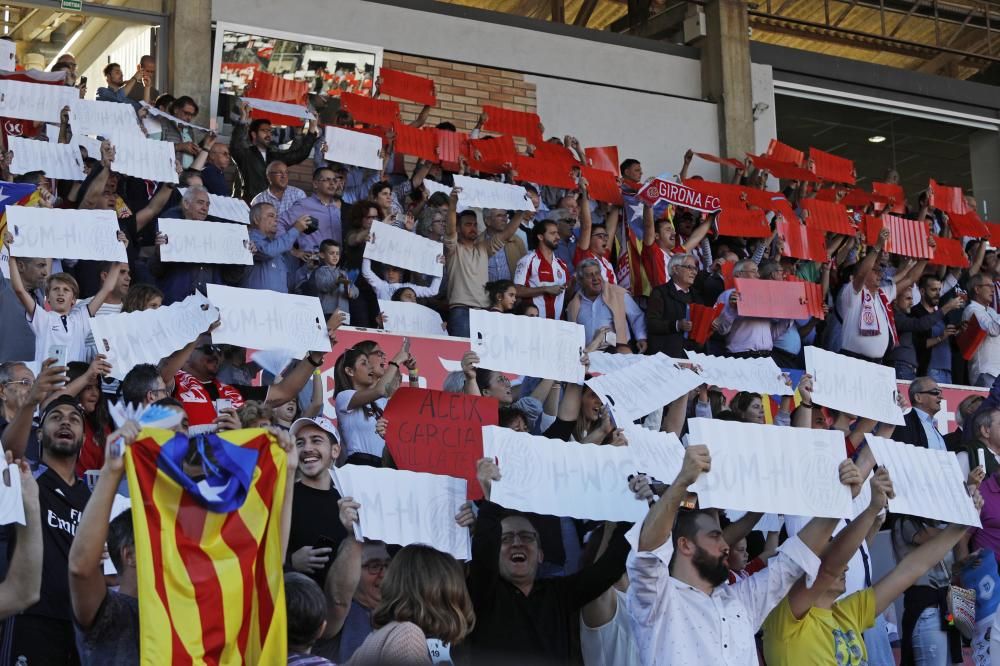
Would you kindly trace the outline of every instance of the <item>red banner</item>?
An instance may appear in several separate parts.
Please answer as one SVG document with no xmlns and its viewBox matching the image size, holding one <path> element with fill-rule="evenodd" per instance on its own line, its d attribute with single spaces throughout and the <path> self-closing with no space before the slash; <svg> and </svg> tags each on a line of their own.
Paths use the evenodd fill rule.
<svg viewBox="0 0 1000 666">
<path fill-rule="evenodd" d="M 514 167 L 517 173 L 517 179 L 551 187 L 571 190 L 575 190 L 577 185 L 570 173 L 571 168 L 567 163 L 541 157 L 530 157 L 518 155 L 514 163 Z"/>
<path fill-rule="evenodd" d="M 889 199 L 891 208 L 890 212 L 897 214 L 904 214 L 906 209 L 906 202 L 904 190 L 900 185 L 878 182 L 873 182 L 872 187 L 875 194 L 880 195 Z"/>
<path fill-rule="evenodd" d="M 777 222 L 778 235 L 783 241 L 782 255 L 800 259 L 810 260 L 822 263 L 828 260 L 825 242 L 825 233 L 819 229 L 805 226 L 793 213 L 790 219 L 783 215 Z"/>
<path fill-rule="evenodd" d="M 720 265 L 720 270 L 724 283 L 724 288 L 727 290 L 735 287 L 735 279 L 734 274 L 736 262 L 730 261 L 723 261 Z"/>
<path fill-rule="evenodd" d="M 769 144 L 766 154 L 769 157 L 782 162 L 790 163 L 795 166 L 801 166 L 804 162 L 804 152 L 796 149 L 773 138 Z"/>
<path fill-rule="evenodd" d="M 843 204 L 830 201 L 823 201 L 815 199 L 805 199 L 800 202 L 802 213 L 802 218 L 806 225 L 827 232 L 846 235 L 854 235 L 856 231 Z"/>
<path fill-rule="evenodd" d="M 583 166 L 581 170 L 582 177 L 587 180 L 589 187 L 589 197 L 596 201 L 617 205 L 623 205 L 623 196 L 617 179 L 614 174 L 593 167 Z"/>
<path fill-rule="evenodd" d="M 699 344 L 705 344 L 711 335 L 711 325 L 724 308 L 724 303 L 719 303 L 712 307 L 705 306 L 694 303 L 690 305 L 690 319 L 692 323 L 692 328 L 688 335 L 688 338 Z"/>
<path fill-rule="evenodd" d="M 397 102 L 377 99 L 361 95 L 345 92 L 340 96 L 342 107 L 350 113 L 354 121 L 384 127 L 391 127 L 399 117 L 399 106 Z"/>
<path fill-rule="evenodd" d="M 467 135 L 463 133 L 440 129 L 436 129 L 438 156 L 440 160 L 442 168 L 449 171 L 456 172 L 460 169 L 459 157 L 463 154 L 463 146 L 467 139 Z"/>
<path fill-rule="evenodd" d="M 772 157 L 762 156 L 748 155 L 756 168 L 770 173 L 776 177 L 781 179 L 805 182 L 819 182 L 820 179 L 812 172 L 808 170 L 791 163 L 778 160 Z"/>
<path fill-rule="evenodd" d="M 725 158 L 706 153 L 697 152 L 693 154 L 703 160 L 717 164 L 729 166 L 734 169 L 741 170 L 745 168 L 744 162 L 734 158 Z"/>
<path fill-rule="evenodd" d="M 864 216 L 864 233 L 869 244 L 874 244 L 882 228 L 889 228 L 890 235 L 885 247 L 886 251 L 914 258 L 931 258 L 933 251 L 929 243 L 929 228 L 926 222 L 911 220 L 893 215 L 885 214 L 880 217 L 870 216 Z"/>
<path fill-rule="evenodd" d="M 480 139 L 471 139 L 466 143 L 469 154 L 469 164 L 472 169 L 489 173 L 502 173 L 509 169 L 516 162 L 518 154 L 512 137 L 507 135 Z"/>
<path fill-rule="evenodd" d="M 489 105 L 483 105 L 482 111 L 487 115 L 487 119 L 483 126 L 483 130 L 522 137 L 535 146 L 539 146 L 544 140 L 541 132 L 539 116 L 535 113 L 511 110 Z"/>
<path fill-rule="evenodd" d="M 388 422 L 385 439 L 397 469 L 463 478 L 468 482 L 467 499 L 477 500 L 483 497 L 476 473 L 476 462 L 483 457 L 482 426 L 498 424 L 498 403 L 496 399 L 455 393 L 400 387 L 393 395 L 386 407 L 384 415 Z"/>
<path fill-rule="evenodd" d="M 433 80 L 407 73 L 389 69 L 383 67 L 379 69 L 379 76 L 381 80 L 379 89 L 380 93 L 430 106 L 436 106 L 435 88 Z"/>
<path fill-rule="evenodd" d="M 933 250 L 931 264 L 965 268 L 969 267 L 969 260 L 963 249 L 961 242 L 957 240 L 939 237 L 935 237 L 936 246 Z"/>
<path fill-rule="evenodd" d="M 248 97 L 289 103 L 300 105 L 306 104 L 310 85 L 304 81 L 298 81 L 287 79 L 261 71 L 256 71 L 244 94 Z"/>
<path fill-rule="evenodd" d="M 978 238 L 986 238 L 990 236 L 990 230 L 986 225 L 979 217 L 977 213 L 974 211 L 966 214 L 952 214 L 948 216 L 948 222 L 956 236 L 964 236 Z"/>
<path fill-rule="evenodd" d="M 396 134 L 395 151 L 402 154 L 414 156 L 423 159 L 437 162 L 439 158 L 436 148 L 438 139 L 436 131 L 432 128 L 425 129 L 413 127 L 398 120 L 393 125 Z"/>
<path fill-rule="evenodd" d="M 617 177 L 619 174 L 619 165 L 618 150 L 617 146 L 608 146 L 604 147 L 589 147 L 585 149 L 585 153 L 589 166 L 595 169 L 611 173 Z"/>
<path fill-rule="evenodd" d="M 930 206 L 946 211 L 949 215 L 956 214 L 961 215 L 967 213 L 968 211 L 964 198 L 964 193 L 960 187 L 940 185 L 931 178 L 929 182 Z"/>
<path fill-rule="evenodd" d="M 815 148 L 810 146 L 809 155 L 812 171 L 823 180 L 840 183 L 855 184 L 856 180 L 854 165 L 853 161 Z"/>
<path fill-rule="evenodd" d="M 770 236 L 771 230 L 764 211 L 759 209 L 742 209 L 737 207 L 722 209 L 716 220 L 717 233 L 721 236 L 728 236 L 752 238 L 765 238 Z"/>
<path fill-rule="evenodd" d="M 717 196 L 705 194 L 685 185 L 657 178 L 652 180 L 640 189 L 637 195 L 640 200 L 652 206 L 662 200 L 672 204 L 704 212 L 713 213 L 721 209 L 721 204 Z"/>
<path fill-rule="evenodd" d="M 735 282 L 738 295 L 737 310 L 740 316 L 785 319 L 807 319 L 813 315 L 816 306 L 809 303 L 805 282 L 793 281 L 780 281 L 757 279 L 736 278 Z M 819 307 L 821 312 L 822 303 L 820 302 Z"/>
</svg>

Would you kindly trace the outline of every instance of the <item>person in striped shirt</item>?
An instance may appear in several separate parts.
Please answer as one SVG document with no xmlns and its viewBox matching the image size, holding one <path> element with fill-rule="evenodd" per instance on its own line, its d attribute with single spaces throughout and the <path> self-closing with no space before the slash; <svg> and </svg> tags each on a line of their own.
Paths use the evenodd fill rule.
<svg viewBox="0 0 1000 666">
<path fill-rule="evenodd" d="M 537 246 L 535 251 L 524 256 L 518 263 L 514 278 L 518 298 L 529 299 L 537 306 L 542 317 L 552 319 L 559 319 L 562 315 L 566 291 L 569 281 L 569 271 L 565 262 L 554 255 L 559 242 L 559 233 L 557 224 L 549 219 L 536 223 L 531 235 L 537 239 Z"/>
</svg>

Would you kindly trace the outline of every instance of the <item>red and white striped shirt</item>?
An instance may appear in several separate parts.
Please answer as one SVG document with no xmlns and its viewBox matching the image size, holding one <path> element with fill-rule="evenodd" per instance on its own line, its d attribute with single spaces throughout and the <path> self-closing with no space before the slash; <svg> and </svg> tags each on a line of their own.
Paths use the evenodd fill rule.
<svg viewBox="0 0 1000 666">
<path fill-rule="evenodd" d="M 552 263 L 543 256 L 540 249 L 528 254 L 521 258 L 516 268 L 514 282 L 525 287 L 534 288 L 555 285 L 565 285 L 568 281 L 568 268 L 562 260 L 554 256 Z M 533 302 L 539 310 L 541 318 L 560 319 L 563 309 L 565 292 L 561 292 L 557 295 L 545 294 L 533 297 Z"/>
<path fill-rule="evenodd" d="M 641 258 L 643 269 L 645 270 L 651 289 L 664 284 L 670 280 L 668 269 L 668 263 L 672 254 L 665 251 L 658 245 L 654 243 L 648 246 L 644 245 L 642 249 Z"/>
</svg>

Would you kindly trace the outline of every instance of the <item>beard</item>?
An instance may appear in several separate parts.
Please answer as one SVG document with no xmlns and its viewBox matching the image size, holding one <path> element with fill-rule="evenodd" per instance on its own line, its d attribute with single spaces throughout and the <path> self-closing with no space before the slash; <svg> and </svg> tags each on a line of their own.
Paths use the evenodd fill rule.
<svg viewBox="0 0 1000 666">
<path fill-rule="evenodd" d="M 43 450 L 54 457 L 63 458 L 75 458 L 78 454 L 82 446 L 82 441 L 78 441 L 74 443 L 69 444 L 61 440 L 53 439 L 43 443 Z"/>
<path fill-rule="evenodd" d="M 691 561 L 700 575 L 714 586 L 720 585 L 728 580 L 729 572 L 726 556 L 713 557 L 704 549 L 696 545 L 696 550 Z"/>
</svg>

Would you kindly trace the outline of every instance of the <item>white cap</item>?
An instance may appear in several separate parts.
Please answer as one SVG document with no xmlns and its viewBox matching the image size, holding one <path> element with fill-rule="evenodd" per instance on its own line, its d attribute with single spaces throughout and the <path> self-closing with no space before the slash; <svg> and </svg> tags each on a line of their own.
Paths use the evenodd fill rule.
<svg viewBox="0 0 1000 666">
<path fill-rule="evenodd" d="M 332 443 L 339 444 L 339 435 L 336 427 L 328 418 L 321 416 L 313 418 L 300 418 L 293 422 L 289 429 L 289 433 L 294 440 L 298 431 L 303 427 L 310 425 L 320 428 L 332 436 Z"/>
</svg>

